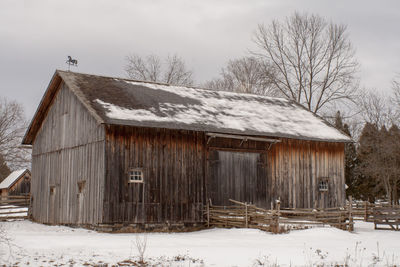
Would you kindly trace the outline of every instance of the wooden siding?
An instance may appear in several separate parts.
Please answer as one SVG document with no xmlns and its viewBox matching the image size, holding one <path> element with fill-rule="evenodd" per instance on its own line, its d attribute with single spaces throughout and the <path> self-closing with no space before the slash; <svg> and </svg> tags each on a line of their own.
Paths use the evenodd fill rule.
<svg viewBox="0 0 400 267">
<path fill-rule="evenodd" d="M 334 143 L 303 141 L 290 139 L 283 139 L 281 143 L 274 144 L 268 152 L 268 176 L 267 187 L 271 202 L 280 197 L 281 203 L 281 207 L 302 208 L 311 208 L 336 207 L 345 205 L 344 156 L 344 144 L 340 143 Z M 320 192 L 318 187 L 320 178 L 327 178 L 329 187 L 328 191 L 324 192 Z"/>
<path fill-rule="evenodd" d="M 281 207 L 300 208 L 311 208 L 336 207 L 345 205 L 344 170 L 344 144 L 323 142 L 306 141 L 282 138 L 280 143 L 272 144 L 254 141 L 245 141 L 221 138 L 211 139 L 208 145 L 208 170 L 207 181 L 209 197 L 217 203 L 228 204 L 221 194 L 226 194 L 225 188 L 236 186 L 231 192 L 240 192 L 245 190 L 239 187 L 246 186 L 244 181 L 239 182 L 239 178 L 234 172 L 236 167 L 232 166 L 230 170 L 224 169 L 224 174 L 214 174 L 221 171 L 219 159 L 214 150 L 248 153 L 259 153 L 259 158 L 257 166 L 257 177 L 264 176 L 265 182 L 258 178 L 252 180 L 258 184 L 257 190 L 247 192 L 245 196 L 239 194 L 239 201 L 246 202 L 250 201 L 262 207 L 270 208 L 278 197 L 281 201 Z M 319 192 L 318 183 L 321 178 L 328 180 L 329 190 L 325 192 Z M 215 184 L 213 177 L 224 175 L 224 180 L 220 179 L 219 184 Z M 245 166 L 245 163 L 234 163 L 238 165 Z M 266 168 L 262 168 L 266 161 Z M 231 162 L 224 165 L 233 164 Z"/>
<path fill-rule="evenodd" d="M 283 207 L 309 208 L 320 207 L 335 207 L 345 205 L 344 178 L 344 146 L 340 143 L 332 143 L 282 139 L 280 143 L 271 145 L 265 142 L 249 141 L 221 138 L 214 138 L 209 141 L 202 133 L 161 129 L 109 126 L 107 130 L 106 153 L 106 176 L 104 204 L 104 223 L 152 223 L 201 222 L 201 208 L 209 198 L 215 203 L 229 205 L 228 198 L 237 198 L 237 200 L 251 202 L 268 209 L 274 201 L 279 198 Z M 141 168 L 144 172 L 144 183 L 128 183 L 128 172 L 129 168 Z M 328 192 L 319 192 L 318 183 L 320 178 L 328 179 L 329 188 Z"/>
<path fill-rule="evenodd" d="M 117 222 L 134 223 L 194 223 L 202 221 L 202 209 L 205 202 L 204 170 L 205 166 L 204 153 L 204 135 L 199 132 L 114 126 L 110 126 L 107 131 L 106 154 L 106 177 L 104 203 L 104 222 L 109 223 Z M 128 183 L 128 172 L 129 168 L 141 168 L 144 173 L 144 183 Z"/>
<path fill-rule="evenodd" d="M 59 91 L 53 101 L 37 135 L 33 144 L 32 155 L 32 179 L 31 186 L 33 219 L 39 222 L 55 224 L 74 224 L 79 222 L 85 224 L 95 224 L 101 222 L 104 185 L 104 126 L 98 124 L 79 101 L 77 97 L 61 82 Z M 78 196 L 78 182 L 84 182 L 85 186 L 82 192 Z"/>
</svg>

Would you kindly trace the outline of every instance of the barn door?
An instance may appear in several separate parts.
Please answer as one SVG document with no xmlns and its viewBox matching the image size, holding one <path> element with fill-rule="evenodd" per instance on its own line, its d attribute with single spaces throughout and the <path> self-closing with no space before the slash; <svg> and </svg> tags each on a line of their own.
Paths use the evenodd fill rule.
<svg viewBox="0 0 400 267">
<path fill-rule="evenodd" d="M 209 152 L 209 188 L 208 186 L 209 195 L 214 205 L 233 205 L 229 200 L 230 199 L 256 204 L 256 205 L 265 207 L 267 204 L 266 179 L 266 155 L 260 153 L 238 152 L 214 150 Z"/>
</svg>

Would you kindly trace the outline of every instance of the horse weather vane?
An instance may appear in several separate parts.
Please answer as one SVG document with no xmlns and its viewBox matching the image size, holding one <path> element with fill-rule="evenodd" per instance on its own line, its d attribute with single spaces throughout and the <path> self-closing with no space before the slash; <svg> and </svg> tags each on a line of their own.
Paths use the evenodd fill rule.
<svg viewBox="0 0 400 267">
<path fill-rule="evenodd" d="M 71 55 L 70 57 L 69 55 L 68 58 L 66 62 L 66 63 L 68 66 L 68 71 L 70 71 L 70 66 L 77 66 L 78 62 L 76 59 L 72 59 Z"/>
</svg>

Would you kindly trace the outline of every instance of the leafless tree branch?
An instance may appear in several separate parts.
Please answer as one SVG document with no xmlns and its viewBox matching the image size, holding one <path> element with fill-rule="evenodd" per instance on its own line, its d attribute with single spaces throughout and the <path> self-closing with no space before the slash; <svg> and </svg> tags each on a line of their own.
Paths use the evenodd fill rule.
<svg viewBox="0 0 400 267">
<path fill-rule="evenodd" d="M 26 123 L 22 106 L 18 103 L 14 101 L 9 101 L 4 98 L 0 98 L 0 152 L 8 166 L 12 169 L 14 169 L 28 166 L 29 160 L 29 151 L 20 148 L 21 142 L 22 139 L 26 130 Z"/>
<path fill-rule="evenodd" d="M 225 68 L 222 68 L 221 75 L 220 77 L 207 82 L 204 86 L 207 88 L 219 90 L 224 90 L 243 93 L 251 93 L 272 96 L 277 96 L 277 91 L 271 86 L 271 82 L 273 74 L 269 65 L 264 62 L 253 57 L 245 57 L 238 59 L 230 60 Z"/>
<path fill-rule="evenodd" d="M 146 81 L 161 82 L 170 84 L 177 85 L 189 86 L 193 84 L 193 75 L 192 71 L 188 70 L 184 62 L 181 58 L 176 55 L 168 56 L 164 62 L 156 55 L 149 55 L 144 58 L 138 55 L 131 55 L 126 57 L 127 63 L 125 67 L 125 70 L 129 78 L 133 79 Z"/>
<path fill-rule="evenodd" d="M 310 111 L 317 113 L 324 107 L 338 101 L 351 101 L 356 98 L 358 86 L 356 74 L 358 68 L 358 64 L 355 58 L 355 52 L 346 33 L 346 26 L 326 22 L 324 18 L 314 15 L 295 13 L 282 22 L 274 20 L 270 25 L 259 25 L 253 40 L 261 50 L 252 52 L 255 56 L 270 63 L 274 71 L 272 83 L 281 95 L 294 100 L 307 107 Z"/>
</svg>

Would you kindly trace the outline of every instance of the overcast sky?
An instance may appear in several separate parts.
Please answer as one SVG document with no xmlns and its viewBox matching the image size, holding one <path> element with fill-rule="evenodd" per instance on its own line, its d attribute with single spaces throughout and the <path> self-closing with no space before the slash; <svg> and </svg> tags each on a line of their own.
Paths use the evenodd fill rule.
<svg viewBox="0 0 400 267">
<path fill-rule="evenodd" d="M 254 48 L 252 37 L 258 24 L 268 24 L 274 19 L 282 19 L 296 11 L 318 14 L 337 24 L 347 24 L 349 37 L 357 51 L 357 58 L 361 65 L 360 73 L 361 85 L 389 92 L 390 83 L 396 73 L 400 73 L 400 1 L 350 0 L 327 1 L 323 0 L 265 0 L 233 1 L 201 0 L 197 1 L 159 0 L 136 1 L 132 0 L 107 1 L 101 0 L 70 0 L 66 1 L 44 0 L 0 0 L 0 96 L 5 96 L 9 99 L 17 100 L 25 106 L 26 116 L 30 120 L 53 74 L 56 69 L 67 69 L 65 62 L 68 54 L 79 60 L 79 65 L 74 71 L 112 76 L 125 76 L 124 70 L 125 56 L 134 53 L 141 55 L 153 53 L 162 56 L 176 53 L 184 58 L 189 68 L 193 70 L 196 82 L 201 83 L 216 76 L 228 60 L 246 55 L 247 51 Z"/>
</svg>

